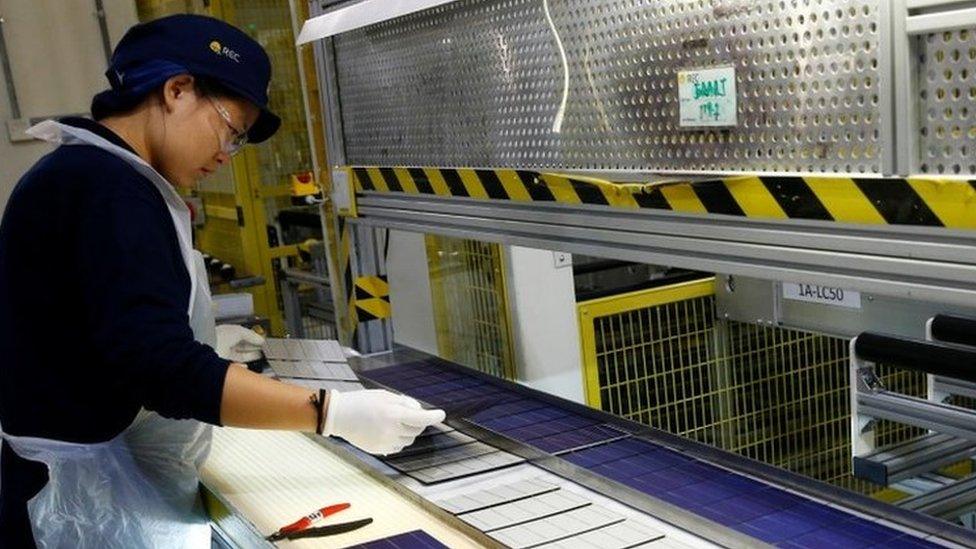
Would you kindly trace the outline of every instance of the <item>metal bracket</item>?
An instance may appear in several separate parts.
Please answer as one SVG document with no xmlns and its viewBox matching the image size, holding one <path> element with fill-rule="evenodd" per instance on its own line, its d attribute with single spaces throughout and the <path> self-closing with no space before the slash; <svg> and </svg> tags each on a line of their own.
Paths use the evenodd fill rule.
<svg viewBox="0 0 976 549">
<path fill-rule="evenodd" d="M 860 433 L 865 434 L 874 431 L 877 425 L 878 421 L 877 419 L 869 417 L 858 417 L 858 428 Z"/>
<path fill-rule="evenodd" d="M 875 372 L 873 366 L 872 366 L 858 368 L 858 385 L 857 390 L 860 392 L 869 392 L 876 393 L 886 390 L 882 382 Z"/>
</svg>

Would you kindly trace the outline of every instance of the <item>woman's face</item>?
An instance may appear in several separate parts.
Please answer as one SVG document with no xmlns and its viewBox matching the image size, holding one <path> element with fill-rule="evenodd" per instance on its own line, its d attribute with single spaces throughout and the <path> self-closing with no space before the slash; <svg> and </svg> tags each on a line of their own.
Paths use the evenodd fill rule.
<svg viewBox="0 0 976 549">
<path fill-rule="evenodd" d="M 226 97 L 206 97 L 199 94 L 193 86 L 193 77 L 186 75 L 171 78 L 164 86 L 162 120 L 153 124 L 150 139 L 154 167 L 171 183 L 180 187 L 191 187 L 229 161 L 233 143 L 240 133 L 246 133 L 258 118 L 259 109 L 246 100 Z"/>
</svg>

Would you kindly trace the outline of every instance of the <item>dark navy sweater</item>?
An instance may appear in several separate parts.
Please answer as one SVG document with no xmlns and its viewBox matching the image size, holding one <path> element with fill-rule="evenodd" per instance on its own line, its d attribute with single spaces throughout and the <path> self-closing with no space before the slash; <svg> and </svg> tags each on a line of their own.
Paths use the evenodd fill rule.
<svg viewBox="0 0 976 549">
<path fill-rule="evenodd" d="M 0 423 L 8 434 L 89 443 L 107 441 L 126 429 L 142 406 L 171 418 L 192 418 L 219 425 L 220 403 L 228 362 L 219 358 L 211 348 L 195 341 L 187 319 L 190 279 L 180 251 L 175 228 L 163 198 L 153 184 L 115 155 L 91 145 L 63 145 L 44 157 L 22 177 L 10 197 L 0 225 Z M 31 544 L 25 504 L 47 481 L 46 467 L 19 458 L 4 443 L 0 484 L 0 548 Z M 96 122 L 75 117 L 61 122 L 83 127 L 131 151 L 121 138 Z"/>
</svg>

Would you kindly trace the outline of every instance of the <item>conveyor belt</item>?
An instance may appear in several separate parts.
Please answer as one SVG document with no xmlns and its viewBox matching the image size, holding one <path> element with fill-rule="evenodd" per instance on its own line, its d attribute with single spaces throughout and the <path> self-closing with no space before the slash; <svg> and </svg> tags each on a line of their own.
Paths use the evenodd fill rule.
<svg viewBox="0 0 976 549">
<path fill-rule="evenodd" d="M 639 437 L 588 414 L 579 413 L 500 382 L 471 373 L 438 359 L 429 359 L 361 372 L 362 376 L 436 406 L 454 406 L 467 400 L 491 397 L 498 405 L 467 418 L 473 424 L 566 460 L 589 471 L 764 542 L 788 547 L 821 547 L 827 544 L 856 547 L 937 547 L 936 538 L 929 541 L 911 533 L 728 470 L 679 451 Z"/>
</svg>

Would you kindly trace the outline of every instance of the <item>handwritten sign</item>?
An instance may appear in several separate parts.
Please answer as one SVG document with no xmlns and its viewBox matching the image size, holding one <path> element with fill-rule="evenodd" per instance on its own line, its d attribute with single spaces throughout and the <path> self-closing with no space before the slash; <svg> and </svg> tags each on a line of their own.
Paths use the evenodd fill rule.
<svg viewBox="0 0 976 549">
<path fill-rule="evenodd" d="M 681 127 L 720 127 L 737 125 L 737 111 L 735 69 L 731 67 L 715 67 L 706 69 L 678 71 L 679 113 Z"/>
</svg>

